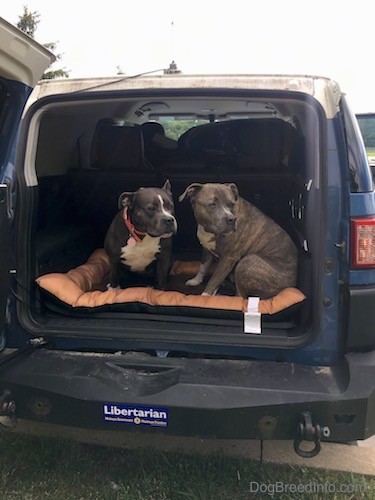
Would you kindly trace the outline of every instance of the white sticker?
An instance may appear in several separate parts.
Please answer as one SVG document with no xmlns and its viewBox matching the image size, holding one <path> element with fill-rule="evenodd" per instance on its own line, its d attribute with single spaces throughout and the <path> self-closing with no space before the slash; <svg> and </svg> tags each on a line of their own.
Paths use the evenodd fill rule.
<svg viewBox="0 0 375 500">
<path fill-rule="evenodd" d="M 259 297 L 249 297 L 248 300 L 248 313 L 258 313 L 259 309 Z"/>
<path fill-rule="evenodd" d="M 244 333 L 250 333 L 261 334 L 261 315 L 258 311 L 259 305 L 259 297 L 250 297 L 248 300 L 248 312 L 244 314 Z"/>
</svg>

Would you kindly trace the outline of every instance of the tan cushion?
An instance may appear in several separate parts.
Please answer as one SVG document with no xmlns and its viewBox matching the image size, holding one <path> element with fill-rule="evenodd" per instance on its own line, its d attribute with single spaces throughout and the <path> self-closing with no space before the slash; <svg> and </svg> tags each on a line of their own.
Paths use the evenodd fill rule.
<svg viewBox="0 0 375 500">
<path fill-rule="evenodd" d="M 35 279 L 39 286 L 53 295 L 63 302 L 73 307 L 97 307 L 110 304 L 118 304 L 136 302 L 144 303 L 153 306 L 183 306 L 247 312 L 247 300 L 240 297 L 226 296 L 208 296 L 185 294 L 175 291 L 162 291 L 147 287 L 133 287 L 125 289 L 100 291 L 100 287 L 109 273 L 109 258 L 103 249 L 98 249 L 91 255 L 86 263 L 64 274 L 60 273 L 50 273 Z M 274 314 L 290 306 L 303 301 L 306 297 L 301 291 L 295 288 L 286 288 L 273 298 L 259 301 L 259 312 L 263 314 Z M 194 275 L 199 267 L 199 262 L 189 262 L 175 261 L 171 271 L 171 275 L 180 275 L 185 274 Z"/>
</svg>

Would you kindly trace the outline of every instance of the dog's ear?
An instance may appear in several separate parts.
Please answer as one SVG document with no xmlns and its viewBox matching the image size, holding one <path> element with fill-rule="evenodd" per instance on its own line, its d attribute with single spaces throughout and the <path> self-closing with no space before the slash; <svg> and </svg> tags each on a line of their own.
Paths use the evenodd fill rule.
<svg viewBox="0 0 375 500">
<path fill-rule="evenodd" d="M 232 191 L 235 197 L 236 202 L 237 201 L 239 197 L 239 192 L 237 187 L 236 184 L 232 183 L 226 183 L 226 184 Z"/>
<path fill-rule="evenodd" d="M 172 196 L 171 184 L 169 180 L 170 179 L 167 179 L 164 184 L 162 188 L 163 189 L 166 191 L 167 191 L 168 194 Z"/>
<path fill-rule="evenodd" d="M 121 193 L 118 199 L 118 207 L 119 209 L 124 208 L 131 208 L 133 204 L 134 198 L 134 197 L 136 193 L 132 192 L 125 192 Z"/>
<path fill-rule="evenodd" d="M 196 196 L 202 188 L 203 188 L 204 184 L 196 183 L 191 183 L 185 190 L 178 198 L 179 202 L 182 202 L 185 198 L 187 195 L 190 199 Z"/>
</svg>

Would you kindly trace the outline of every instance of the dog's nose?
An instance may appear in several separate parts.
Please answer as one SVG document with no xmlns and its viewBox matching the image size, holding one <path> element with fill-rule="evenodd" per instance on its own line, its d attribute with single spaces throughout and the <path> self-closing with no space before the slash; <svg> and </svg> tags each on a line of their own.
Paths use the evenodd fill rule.
<svg viewBox="0 0 375 500">
<path fill-rule="evenodd" d="M 234 227 L 236 221 L 236 217 L 233 215 L 229 215 L 229 214 L 225 216 L 225 220 L 228 225 Z"/>
<path fill-rule="evenodd" d="M 166 216 L 162 218 L 162 222 L 168 227 L 174 226 L 173 225 L 174 221 L 174 217 L 172 216 Z"/>
</svg>

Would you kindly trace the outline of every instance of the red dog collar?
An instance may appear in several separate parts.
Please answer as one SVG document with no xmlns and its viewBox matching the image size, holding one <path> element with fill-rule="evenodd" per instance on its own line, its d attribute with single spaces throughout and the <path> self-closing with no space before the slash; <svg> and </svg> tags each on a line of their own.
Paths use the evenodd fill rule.
<svg viewBox="0 0 375 500">
<path fill-rule="evenodd" d="M 124 208 L 123 213 L 123 219 L 128 230 L 131 236 L 132 237 L 133 237 L 135 241 L 139 243 L 141 242 L 143 238 L 147 233 L 137 230 L 131 222 L 128 216 L 127 212 L 127 208 Z"/>
</svg>

